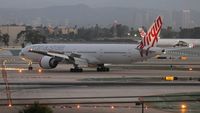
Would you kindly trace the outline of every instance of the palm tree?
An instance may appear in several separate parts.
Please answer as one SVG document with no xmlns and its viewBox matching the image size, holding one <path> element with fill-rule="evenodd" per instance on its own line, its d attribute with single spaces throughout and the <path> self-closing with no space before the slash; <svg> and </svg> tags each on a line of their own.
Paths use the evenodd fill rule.
<svg viewBox="0 0 200 113">
<path fill-rule="evenodd" d="M 6 34 L 4 34 L 1 36 L 2 40 L 2 41 L 4 44 L 4 45 L 8 47 L 9 45 L 9 36 L 6 32 Z"/>
</svg>

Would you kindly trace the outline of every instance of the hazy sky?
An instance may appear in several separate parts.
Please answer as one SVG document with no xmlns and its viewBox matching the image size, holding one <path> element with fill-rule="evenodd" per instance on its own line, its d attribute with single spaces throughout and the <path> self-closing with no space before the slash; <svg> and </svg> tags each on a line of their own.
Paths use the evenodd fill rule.
<svg viewBox="0 0 200 113">
<path fill-rule="evenodd" d="M 156 8 L 163 9 L 174 9 L 178 10 L 183 9 L 194 9 L 198 11 L 200 11 L 200 6 L 199 8 L 200 2 L 200 0 L 0 0 L 0 8 L 40 8 L 49 6 L 68 5 L 81 4 L 85 4 L 91 7 L 100 7 L 113 6 L 128 7 L 132 7 L 151 8 L 158 9 Z"/>
</svg>

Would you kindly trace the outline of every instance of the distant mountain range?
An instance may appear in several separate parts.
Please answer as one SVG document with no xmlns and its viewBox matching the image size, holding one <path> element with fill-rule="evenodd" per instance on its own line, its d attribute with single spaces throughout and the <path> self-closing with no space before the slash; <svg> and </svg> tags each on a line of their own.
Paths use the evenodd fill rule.
<svg viewBox="0 0 200 113">
<path fill-rule="evenodd" d="M 156 17 L 156 16 L 160 15 L 164 17 L 164 25 L 167 26 L 172 26 L 177 29 L 182 26 L 183 27 L 189 27 L 200 26 L 200 12 L 195 11 L 191 10 L 183 11 L 170 11 L 150 9 L 127 8 L 114 7 L 94 8 L 89 7 L 85 5 L 79 4 L 81 5 L 65 6 L 57 6 L 44 8 L 34 9 L 7 9 L 1 8 L 0 11 L 0 23 L 1 25 L 10 24 L 17 24 L 40 25 L 42 24 L 47 25 L 63 25 L 76 26 L 74 25 L 83 26 L 91 26 L 96 24 L 107 27 L 112 26 L 115 20 L 120 24 L 124 24 L 129 26 L 132 27 L 145 26 L 149 26 Z"/>
</svg>

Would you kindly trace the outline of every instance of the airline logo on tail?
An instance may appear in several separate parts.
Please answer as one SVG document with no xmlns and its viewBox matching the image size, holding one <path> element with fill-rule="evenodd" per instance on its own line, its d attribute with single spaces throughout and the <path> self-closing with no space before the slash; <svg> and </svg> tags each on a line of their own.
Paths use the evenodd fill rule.
<svg viewBox="0 0 200 113">
<path fill-rule="evenodd" d="M 151 47 L 155 47 L 158 42 L 159 36 L 163 23 L 161 16 L 158 16 L 156 20 L 154 22 L 149 29 L 147 33 L 145 33 L 145 31 L 141 28 L 139 28 L 139 31 L 142 39 L 140 45 L 139 44 L 138 49 L 140 49 L 141 55 L 142 57 L 143 55 L 143 51 L 146 50 L 146 57 L 148 54 L 148 52 Z"/>
<path fill-rule="evenodd" d="M 151 47 L 155 47 L 158 41 L 159 36 L 162 26 L 163 22 L 161 16 L 158 16 L 154 23 L 152 24 L 147 33 L 145 33 L 145 31 L 141 28 L 139 28 L 139 31 L 142 38 L 142 40 L 139 46 L 137 46 L 141 49 L 145 48 L 143 47 L 147 48 Z"/>
</svg>

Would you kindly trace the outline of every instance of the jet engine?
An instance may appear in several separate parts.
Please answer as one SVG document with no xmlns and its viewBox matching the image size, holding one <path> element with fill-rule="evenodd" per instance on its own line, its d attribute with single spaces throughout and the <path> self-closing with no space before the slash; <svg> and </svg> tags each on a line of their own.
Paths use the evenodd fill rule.
<svg viewBox="0 0 200 113">
<path fill-rule="evenodd" d="M 39 61 L 41 62 L 39 63 L 41 68 L 46 69 L 51 69 L 55 68 L 58 64 L 58 61 L 54 58 L 47 56 L 46 56 L 42 57 L 43 58 Z"/>
</svg>

